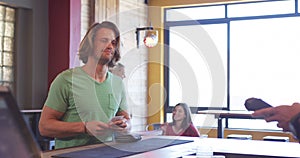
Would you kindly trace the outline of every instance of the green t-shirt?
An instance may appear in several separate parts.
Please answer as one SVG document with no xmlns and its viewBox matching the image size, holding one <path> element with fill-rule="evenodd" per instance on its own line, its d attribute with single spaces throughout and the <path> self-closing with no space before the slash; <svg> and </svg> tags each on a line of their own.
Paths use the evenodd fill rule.
<svg viewBox="0 0 300 158">
<path fill-rule="evenodd" d="M 61 121 L 70 122 L 80 122 L 91 121 L 95 120 L 105 122 L 109 122 L 111 118 L 115 116 L 118 111 L 123 110 L 127 110 L 127 105 L 124 87 L 124 85 L 121 78 L 112 74 L 108 71 L 106 80 L 104 82 L 100 83 L 91 78 L 81 67 L 77 67 L 72 69 L 67 70 L 59 74 L 52 83 L 51 85 L 45 105 L 53 109 L 65 113 Z M 100 136 L 96 138 L 85 134 L 81 134 L 79 135 L 66 138 L 56 138 L 55 148 L 61 148 L 91 144 L 98 143 L 111 140 L 111 136 Z"/>
</svg>

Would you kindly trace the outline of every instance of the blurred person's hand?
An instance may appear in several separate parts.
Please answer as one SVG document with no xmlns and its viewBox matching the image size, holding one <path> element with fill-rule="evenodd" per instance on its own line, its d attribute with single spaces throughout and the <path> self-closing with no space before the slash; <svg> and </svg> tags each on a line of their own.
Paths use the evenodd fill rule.
<svg viewBox="0 0 300 158">
<path fill-rule="evenodd" d="M 292 117 L 299 113 L 300 113 L 300 105 L 299 103 L 295 103 L 291 105 L 282 105 L 274 107 L 267 108 L 255 111 L 252 115 L 254 117 L 263 117 L 266 121 L 267 122 L 277 121 L 277 127 L 282 128 L 284 132 L 285 131 L 290 131 L 289 127 L 289 123 Z"/>
</svg>

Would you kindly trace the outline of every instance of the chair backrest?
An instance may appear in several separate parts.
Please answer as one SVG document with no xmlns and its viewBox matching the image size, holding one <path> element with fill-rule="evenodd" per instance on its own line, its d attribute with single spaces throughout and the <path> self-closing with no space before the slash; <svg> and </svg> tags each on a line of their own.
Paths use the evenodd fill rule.
<svg viewBox="0 0 300 158">
<path fill-rule="evenodd" d="M 148 124 L 145 129 L 146 131 L 155 130 L 160 130 L 162 125 L 161 123 L 151 123 L 153 124 Z"/>
</svg>

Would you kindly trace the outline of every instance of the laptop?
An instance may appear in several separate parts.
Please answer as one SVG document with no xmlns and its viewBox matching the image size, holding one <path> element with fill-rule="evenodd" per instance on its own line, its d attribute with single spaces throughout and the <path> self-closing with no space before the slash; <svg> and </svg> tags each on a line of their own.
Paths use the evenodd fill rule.
<svg viewBox="0 0 300 158">
<path fill-rule="evenodd" d="M 20 158 L 18 157 L 27 158 L 37 158 L 41 157 L 41 151 L 36 141 L 33 136 L 32 132 L 27 125 L 20 111 L 16 101 L 9 88 L 4 86 L 0 86 L 0 132 L 1 130 L 0 139 L 0 158 L 5 157 Z"/>
</svg>

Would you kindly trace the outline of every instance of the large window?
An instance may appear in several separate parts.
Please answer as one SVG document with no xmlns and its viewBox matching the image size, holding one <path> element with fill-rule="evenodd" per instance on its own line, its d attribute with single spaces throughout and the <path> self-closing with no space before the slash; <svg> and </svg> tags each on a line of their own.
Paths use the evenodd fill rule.
<svg viewBox="0 0 300 158">
<path fill-rule="evenodd" d="M 196 110 L 214 109 L 237 110 L 245 110 L 244 103 L 247 98 L 252 97 L 256 97 L 261 98 L 275 106 L 283 104 L 290 104 L 299 101 L 300 96 L 297 92 L 300 87 L 300 62 L 298 62 L 300 49 L 300 17 L 298 5 L 295 0 L 282 0 L 277 1 L 251 2 L 211 5 L 197 7 L 166 9 L 165 28 L 167 37 L 165 43 L 170 46 L 165 50 L 166 61 L 167 66 L 165 78 L 168 91 L 167 101 L 165 107 L 167 119 L 166 121 L 170 121 L 171 111 L 174 105 L 179 102 L 185 102 L 189 104 L 194 113 L 194 124 L 201 126 L 216 126 L 216 121 L 210 120 L 205 116 L 200 116 L 196 115 Z M 245 120 L 229 119 L 227 123 L 227 127 L 238 128 L 246 128 L 279 130 L 274 122 L 267 124 L 262 120 Z M 202 16 L 196 16 L 199 12 Z"/>
<path fill-rule="evenodd" d="M 10 86 L 13 90 L 14 88 L 14 61 L 14 57 L 15 51 L 14 53 L 14 48 L 15 18 L 15 10 L 12 8 L 0 5 L 0 83 L 1 85 Z"/>
</svg>

